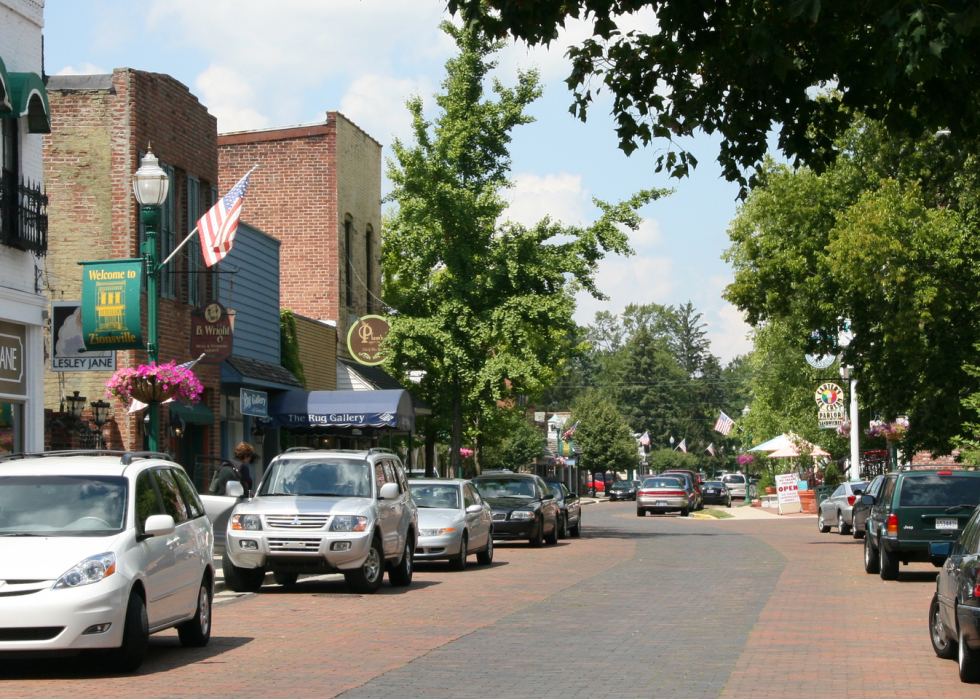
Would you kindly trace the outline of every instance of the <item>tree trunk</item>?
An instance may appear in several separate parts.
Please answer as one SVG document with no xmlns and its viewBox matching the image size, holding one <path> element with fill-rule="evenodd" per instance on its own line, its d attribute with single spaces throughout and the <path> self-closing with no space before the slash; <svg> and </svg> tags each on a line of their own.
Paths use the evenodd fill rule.
<svg viewBox="0 0 980 699">
<path fill-rule="evenodd" d="M 463 408 L 461 390 L 457 388 L 452 404 L 452 422 L 449 465 L 450 473 L 445 474 L 448 477 L 458 477 L 461 471 L 462 461 L 460 451 L 462 447 L 463 417 Z"/>
<path fill-rule="evenodd" d="M 424 450 L 425 468 L 425 474 L 427 478 L 431 478 L 435 475 L 434 470 L 435 454 L 437 434 L 436 429 L 430 429 L 425 432 Z"/>
</svg>

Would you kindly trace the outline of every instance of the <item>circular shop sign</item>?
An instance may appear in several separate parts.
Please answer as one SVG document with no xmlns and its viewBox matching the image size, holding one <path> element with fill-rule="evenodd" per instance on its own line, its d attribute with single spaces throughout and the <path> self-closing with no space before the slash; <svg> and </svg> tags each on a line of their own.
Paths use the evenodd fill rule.
<svg viewBox="0 0 980 699">
<path fill-rule="evenodd" d="M 820 406 L 834 406 L 843 402 L 844 397 L 841 387 L 833 383 L 825 383 L 818 388 L 814 395 L 816 403 Z"/>
<path fill-rule="evenodd" d="M 832 354 L 816 355 L 818 354 L 806 354 L 805 359 L 810 366 L 817 369 L 825 369 L 830 367 L 837 360 L 837 356 Z"/>
<path fill-rule="evenodd" d="M 362 317 L 350 327 L 347 339 L 348 349 L 352 357 L 359 363 L 370 366 L 380 365 L 386 359 L 381 350 L 381 344 L 390 330 L 390 326 L 387 320 L 380 316 L 369 315 Z"/>
</svg>

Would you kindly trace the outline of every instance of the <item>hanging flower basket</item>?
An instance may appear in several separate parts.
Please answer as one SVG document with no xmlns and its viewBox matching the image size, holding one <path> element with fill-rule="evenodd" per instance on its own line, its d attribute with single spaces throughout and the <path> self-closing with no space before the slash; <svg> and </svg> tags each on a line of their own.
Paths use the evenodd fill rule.
<svg viewBox="0 0 980 699">
<path fill-rule="evenodd" d="M 907 420 L 900 419 L 893 422 L 885 422 L 873 423 L 871 427 L 867 432 L 870 436 L 879 437 L 883 437 L 889 441 L 898 441 L 904 438 L 908 430 L 909 426 Z"/>
<path fill-rule="evenodd" d="M 191 370 L 177 365 L 173 361 L 168 364 L 159 364 L 153 363 L 135 368 L 124 368 L 117 370 L 106 384 L 106 396 L 118 398 L 125 403 L 131 400 L 136 400 L 146 404 L 159 403 L 172 399 L 185 404 L 193 404 L 198 402 L 203 392 L 203 386 Z"/>
</svg>

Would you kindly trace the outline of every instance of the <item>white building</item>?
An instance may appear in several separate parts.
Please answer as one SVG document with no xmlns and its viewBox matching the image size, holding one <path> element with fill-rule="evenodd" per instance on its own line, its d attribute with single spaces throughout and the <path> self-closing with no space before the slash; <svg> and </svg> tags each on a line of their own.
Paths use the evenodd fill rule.
<svg viewBox="0 0 980 699">
<path fill-rule="evenodd" d="M 44 0 L 0 0 L 0 452 L 41 451 L 44 446 L 43 400 L 44 354 L 43 325 L 47 316 L 48 299 L 42 294 L 43 259 L 47 249 L 47 217 L 43 183 L 42 134 L 50 132 L 48 104 L 42 73 L 42 35 Z"/>
</svg>

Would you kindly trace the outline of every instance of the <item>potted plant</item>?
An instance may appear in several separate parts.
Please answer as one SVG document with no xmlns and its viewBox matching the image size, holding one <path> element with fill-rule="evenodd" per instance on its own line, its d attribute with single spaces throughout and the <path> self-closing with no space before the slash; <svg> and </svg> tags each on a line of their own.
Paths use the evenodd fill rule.
<svg viewBox="0 0 980 699">
<path fill-rule="evenodd" d="M 191 370 L 172 361 L 167 364 L 157 364 L 152 362 L 148 365 L 141 365 L 135 368 L 130 367 L 118 369 L 106 383 L 106 396 L 119 398 L 123 402 L 134 400 L 147 404 L 160 403 L 171 400 L 187 404 L 198 403 L 203 392 L 203 386 Z"/>
</svg>

